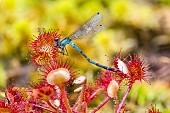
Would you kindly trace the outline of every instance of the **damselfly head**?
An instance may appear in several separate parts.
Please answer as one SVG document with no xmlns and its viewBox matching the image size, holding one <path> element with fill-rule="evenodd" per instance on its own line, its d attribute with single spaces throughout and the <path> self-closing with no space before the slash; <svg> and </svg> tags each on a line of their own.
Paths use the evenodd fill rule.
<svg viewBox="0 0 170 113">
<path fill-rule="evenodd" d="M 57 47 L 59 46 L 59 38 L 57 38 L 59 37 L 55 38 L 54 46 Z"/>
<path fill-rule="evenodd" d="M 60 39 L 59 38 L 55 38 L 54 41 L 54 46 L 58 48 L 60 53 L 64 54 L 62 55 L 68 55 L 67 51 L 65 47 L 65 45 L 62 45 Z M 65 53 L 66 50 L 66 54 Z"/>
<path fill-rule="evenodd" d="M 58 42 L 59 40 L 58 36 L 56 39 L 55 37 L 55 41 Z"/>
</svg>

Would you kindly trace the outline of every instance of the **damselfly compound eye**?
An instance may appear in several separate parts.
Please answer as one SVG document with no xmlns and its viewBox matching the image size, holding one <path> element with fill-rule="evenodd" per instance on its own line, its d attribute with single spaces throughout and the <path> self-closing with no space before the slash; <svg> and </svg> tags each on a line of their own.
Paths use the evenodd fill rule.
<svg viewBox="0 0 170 113">
<path fill-rule="evenodd" d="M 55 42 L 56 40 L 58 43 L 59 39 L 60 38 L 55 38 Z"/>
</svg>

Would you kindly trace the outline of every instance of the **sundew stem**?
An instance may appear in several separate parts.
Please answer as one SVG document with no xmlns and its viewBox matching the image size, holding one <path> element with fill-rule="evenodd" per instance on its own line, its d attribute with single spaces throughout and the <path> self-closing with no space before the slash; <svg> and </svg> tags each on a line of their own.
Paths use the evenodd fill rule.
<svg viewBox="0 0 170 113">
<path fill-rule="evenodd" d="M 108 96 L 107 97 L 98 107 L 94 109 L 91 113 L 95 113 L 96 112 L 106 104 L 111 98 Z"/>
<path fill-rule="evenodd" d="M 115 109 L 117 109 L 118 105 L 118 99 L 117 94 L 114 98 L 115 105 Z"/>
<path fill-rule="evenodd" d="M 55 113 L 58 113 L 58 108 L 56 108 L 53 106 L 51 104 L 48 99 L 47 103 L 51 108 L 55 110 Z"/>
<path fill-rule="evenodd" d="M 96 89 L 98 90 L 94 90 L 96 91 L 92 94 L 91 95 L 88 100 L 88 102 L 92 100 L 101 89 L 101 88 Z"/>
<path fill-rule="evenodd" d="M 33 106 L 46 110 L 52 113 L 56 113 L 56 112 L 50 109 L 39 105 L 33 104 Z"/>
<path fill-rule="evenodd" d="M 132 87 L 132 84 L 130 84 L 128 88 L 125 93 L 125 94 L 122 99 L 117 109 L 115 109 L 115 113 L 119 113 L 124 102 L 126 98 Z"/>
<path fill-rule="evenodd" d="M 72 113 L 68 100 L 66 93 L 64 89 L 63 85 L 59 87 L 61 91 L 63 100 L 66 108 L 67 109 L 67 113 Z"/>
</svg>

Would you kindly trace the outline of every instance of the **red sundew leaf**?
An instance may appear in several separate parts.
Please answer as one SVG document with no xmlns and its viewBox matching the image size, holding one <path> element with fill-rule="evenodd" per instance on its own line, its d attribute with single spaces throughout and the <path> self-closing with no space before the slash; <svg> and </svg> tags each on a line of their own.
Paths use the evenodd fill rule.
<svg viewBox="0 0 170 113">
<path fill-rule="evenodd" d="M 40 32 L 39 35 L 31 44 L 30 42 L 30 46 L 29 46 L 31 50 L 34 50 L 32 51 L 36 53 L 39 52 L 37 53 L 41 52 L 39 53 L 44 52 L 51 52 L 56 50 L 57 52 L 57 48 L 55 47 L 54 46 L 55 38 L 60 38 L 61 35 L 57 33 L 59 32 L 55 30 L 51 31 L 53 30 L 47 32 L 47 31 L 44 30 L 41 34 Z"/>
<path fill-rule="evenodd" d="M 31 92 L 28 93 L 27 89 L 25 88 L 11 87 L 13 88 L 8 88 L 6 91 L 6 98 L 3 103 L 1 100 L 0 105 L 0 110 L 9 113 L 7 112 L 12 113 L 27 113 L 31 111 L 34 113 L 40 113 L 41 111 L 41 109 L 37 108 L 35 109 L 33 105 L 34 104 L 30 102 L 30 98 L 32 100 L 34 99 L 29 97 L 29 96 Z M 6 104 L 3 104 L 4 103 Z"/>
<path fill-rule="evenodd" d="M 87 103 L 91 102 L 96 96 L 96 94 L 98 91 L 98 86 L 96 85 L 89 84 L 88 86 L 84 87 L 83 101 L 85 101 Z M 97 91 L 97 92 L 96 93 L 96 91 Z M 94 96 L 93 97 L 93 95 L 94 95 Z"/>
<path fill-rule="evenodd" d="M 36 98 L 41 99 L 47 101 L 51 98 L 50 97 L 54 96 L 55 92 L 54 86 L 52 86 L 46 83 L 47 84 L 37 86 L 32 89 L 32 95 Z"/>
<path fill-rule="evenodd" d="M 32 61 L 37 65 L 39 66 L 44 65 L 44 64 L 49 62 L 51 58 L 51 56 L 50 56 L 46 53 L 39 53 L 38 55 L 34 55 L 34 57 L 32 57 Z"/>
<path fill-rule="evenodd" d="M 148 113 L 161 113 L 163 112 L 159 111 L 159 109 L 156 109 L 156 104 L 154 107 L 152 104 L 152 108 L 148 109 Z"/>
<path fill-rule="evenodd" d="M 4 108 L 5 110 L 6 106 L 6 102 L 4 98 L 3 100 L 0 100 L 0 109 L 3 109 Z"/>
<path fill-rule="evenodd" d="M 127 81 L 127 85 L 133 84 L 136 80 L 143 81 L 141 80 L 147 81 L 147 76 L 148 78 L 147 74 L 148 66 L 144 66 L 144 60 L 140 60 L 142 59 L 140 57 L 142 56 L 138 56 L 137 54 L 132 55 L 134 56 L 130 55 L 128 57 L 124 58 L 125 59 L 121 58 L 122 59 L 124 59 L 119 61 L 118 59 L 120 58 L 114 58 L 114 64 L 116 68 L 118 68 L 119 70 L 120 71 L 114 74 L 119 75 L 120 79 L 121 80 L 125 80 Z M 119 68 L 122 66 L 123 69 L 120 69 Z"/>
<path fill-rule="evenodd" d="M 73 81 L 73 76 L 74 78 L 76 74 L 79 74 L 77 72 L 79 71 L 74 71 L 72 72 L 71 70 L 72 64 L 69 63 L 68 60 L 65 61 L 62 59 L 59 60 L 59 59 L 56 60 L 52 60 L 45 64 L 39 68 L 39 75 L 43 77 L 42 79 L 46 81 L 48 76 L 50 76 L 48 75 L 52 73 L 50 72 L 53 72 L 58 71 L 62 69 L 63 70 L 64 69 L 68 70 L 69 74 L 70 74 L 70 78 L 69 81 L 66 82 L 69 83 L 72 79 Z"/>
<path fill-rule="evenodd" d="M 110 81 L 114 79 L 113 73 L 109 71 L 103 71 L 105 72 L 101 72 L 98 77 L 96 82 L 98 85 L 98 86 L 102 87 L 107 88 L 107 87 L 110 82 Z"/>
<path fill-rule="evenodd" d="M 54 46 L 55 40 L 55 38 L 60 38 L 60 36 L 62 35 L 58 34 L 58 30 L 49 30 L 48 32 L 43 29 L 44 30 L 39 31 L 39 35 L 36 39 L 31 42 L 30 42 L 29 46 L 29 50 L 31 53 L 31 58 L 33 62 L 37 65 L 41 65 L 46 64 L 44 63 L 51 61 L 49 60 L 54 59 L 58 57 L 59 57 L 57 51 L 58 53 L 58 48 Z"/>
<path fill-rule="evenodd" d="M 148 67 L 143 65 L 144 64 L 144 60 L 141 60 L 140 56 L 139 56 L 135 54 L 134 55 L 134 56 L 133 60 L 131 55 L 129 55 L 130 59 L 130 61 L 128 61 L 128 66 L 130 78 L 131 82 L 135 82 L 137 80 L 142 81 L 142 80 L 146 81 L 147 76 L 146 73 L 148 69 Z"/>
</svg>

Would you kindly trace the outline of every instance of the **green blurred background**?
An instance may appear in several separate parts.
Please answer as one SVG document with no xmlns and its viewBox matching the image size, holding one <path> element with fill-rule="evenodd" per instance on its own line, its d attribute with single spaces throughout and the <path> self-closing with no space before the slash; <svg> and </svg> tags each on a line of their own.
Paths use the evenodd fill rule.
<svg viewBox="0 0 170 113">
<path fill-rule="evenodd" d="M 29 61 L 28 43 L 33 37 L 33 35 L 38 36 L 38 28 L 55 29 L 59 29 L 62 34 L 62 38 L 69 35 L 94 14 L 100 11 L 103 15 L 102 23 L 106 26 L 105 30 L 99 33 L 94 37 L 89 39 L 75 40 L 75 44 L 79 46 L 92 60 L 107 65 L 111 65 L 112 61 L 111 59 L 115 54 L 117 52 L 121 51 L 123 58 L 129 54 L 138 53 L 142 53 L 143 58 L 145 59 L 145 63 L 151 65 L 150 71 L 151 75 L 149 80 L 152 84 L 144 83 L 136 83 L 128 96 L 126 104 L 132 108 L 131 113 L 144 113 L 152 105 L 156 104 L 159 109 L 164 113 L 170 113 L 170 0 L 0 0 L 0 74 L 0 93 L 3 93 L 7 84 L 9 85 L 14 84 L 20 86 L 26 86 L 27 83 L 35 78 L 36 73 L 36 69 Z M 80 75 L 84 75 L 87 76 L 89 81 L 93 82 L 97 74 L 100 69 L 97 67 L 88 63 L 75 49 L 68 45 L 67 47 L 69 56 L 63 56 L 72 60 L 71 61 L 75 63 L 73 67 L 76 70 L 80 70 Z M 101 109 L 101 112 L 113 113 L 113 103 L 111 100 L 105 107 Z M 123 93 L 125 86 L 121 90 L 120 95 Z M 99 99 L 94 106 L 98 104 L 101 100 Z"/>
</svg>

